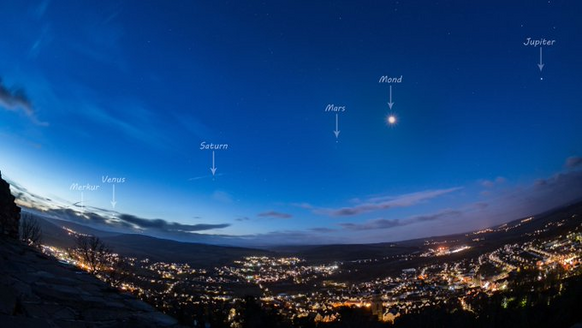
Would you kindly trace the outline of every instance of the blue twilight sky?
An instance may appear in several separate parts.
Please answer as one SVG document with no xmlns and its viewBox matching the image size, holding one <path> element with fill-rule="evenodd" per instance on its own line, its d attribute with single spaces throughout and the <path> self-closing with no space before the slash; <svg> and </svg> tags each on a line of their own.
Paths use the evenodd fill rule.
<svg viewBox="0 0 582 328">
<path fill-rule="evenodd" d="M 582 1 L 50 1 L 38 1 L 4 1 L 0 2 L 0 170 L 12 183 L 21 204 L 67 219 L 100 227 L 180 239 L 238 244 L 380 242 L 465 231 L 529 215 L 582 198 Z M 228 148 L 214 151 L 216 175 L 212 177 L 212 150 L 200 150 L 200 143 L 228 144 Z M 339 137 L 334 136 L 336 113 L 324 111 L 329 104 L 346 108 L 337 114 Z M 402 77 L 401 83 L 378 83 L 383 76 Z M 556 40 L 550 45 L 523 45 L 528 40 Z M 98 190 L 72 190 L 73 184 L 99 186 Z M 103 177 L 125 178 L 123 183 L 103 183 Z M 388 115 L 396 116 L 396 124 L 387 124 Z M 394 105 L 389 108 L 391 86 Z"/>
</svg>

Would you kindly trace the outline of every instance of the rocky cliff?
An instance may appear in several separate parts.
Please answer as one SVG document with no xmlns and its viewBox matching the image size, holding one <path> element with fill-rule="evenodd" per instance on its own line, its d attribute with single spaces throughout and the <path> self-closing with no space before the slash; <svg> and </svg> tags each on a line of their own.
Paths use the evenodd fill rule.
<svg viewBox="0 0 582 328">
<path fill-rule="evenodd" d="M 13 238 L 18 238 L 19 225 L 20 213 L 20 209 L 15 203 L 15 198 L 11 193 L 9 184 L 3 180 L 0 171 L 0 234 L 4 234 L 8 235 Z"/>
<path fill-rule="evenodd" d="M 152 307 L 131 295 L 122 293 L 99 280 L 95 277 L 75 268 L 61 263 L 24 244 L 18 240 L 18 224 L 20 209 L 14 203 L 14 198 L 10 193 L 9 185 L 0 178 L 0 217 L 2 226 L 0 236 L 0 328 L 54 327 L 83 327 L 87 328 L 114 327 L 178 327 L 176 320 L 157 311 Z"/>
</svg>

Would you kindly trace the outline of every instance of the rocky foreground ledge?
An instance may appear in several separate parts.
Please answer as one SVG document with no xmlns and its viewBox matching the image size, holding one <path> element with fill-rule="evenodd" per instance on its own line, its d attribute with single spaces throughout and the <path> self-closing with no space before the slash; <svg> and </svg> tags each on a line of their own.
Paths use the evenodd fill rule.
<svg viewBox="0 0 582 328">
<path fill-rule="evenodd" d="M 55 327 L 180 327 L 176 320 L 156 310 L 149 305 L 131 295 L 122 293 L 86 273 L 71 267 L 67 267 L 37 251 L 14 240 L 0 236 L 0 326 L 4 328 Z"/>
</svg>

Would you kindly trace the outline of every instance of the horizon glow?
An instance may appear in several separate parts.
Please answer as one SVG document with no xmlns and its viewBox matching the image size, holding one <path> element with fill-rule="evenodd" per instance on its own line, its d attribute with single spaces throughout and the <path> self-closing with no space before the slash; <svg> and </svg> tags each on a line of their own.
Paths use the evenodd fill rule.
<svg viewBox="0 0 582 328">
<path fill-rule="evenodd" d="M 92 214 L 110 218 L 110 228 L 178 239 L 216 237 L 212 242 L 237 243 L 236 238 L 255 244 L 349 243 L 384 242 L 475 230 L 547 210 L 582 198 L 582 100 L 581 23 L 576 14 L 582 11 L 582 3 L 532 2 L 525 11 L 520 4 L 427 4 L 421 8 L 401 2 L 360 5 L 323 1 L 306 8 L 298 3 L 161 2 L 113 1 L 102 4 L 82 4 L 72 1 L 4 1 L 0 6 L 0 28 L 6 32 L 0 42 L 0 171 L 39 207 L 76 212 L 89 209 Z M 107 226 L 95 215 L 82 221 L 90 225 Z M 100 186 L 94 190 L 78 188 L 85 185 Z"/>
</svg>

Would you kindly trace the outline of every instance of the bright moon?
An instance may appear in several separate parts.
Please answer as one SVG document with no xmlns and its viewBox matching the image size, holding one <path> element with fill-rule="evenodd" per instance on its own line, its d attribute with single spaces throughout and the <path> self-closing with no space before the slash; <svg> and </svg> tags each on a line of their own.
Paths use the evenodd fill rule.
<svg viewBox="0 0 582 328">
<path fill-rule="evenodd" d="M 387 118 L 388 123 L 392 125 L 396 123 L 396 117 L 393 115 L 388 116 L 388 120 Z"/>
</svg>

